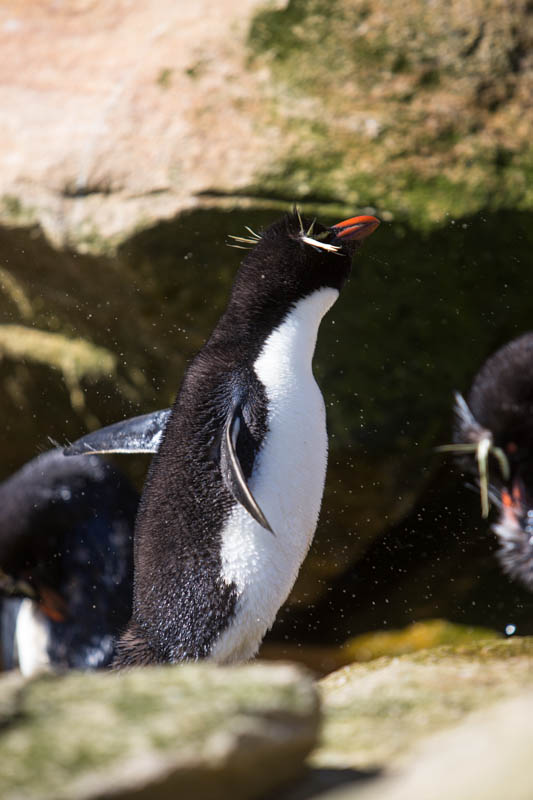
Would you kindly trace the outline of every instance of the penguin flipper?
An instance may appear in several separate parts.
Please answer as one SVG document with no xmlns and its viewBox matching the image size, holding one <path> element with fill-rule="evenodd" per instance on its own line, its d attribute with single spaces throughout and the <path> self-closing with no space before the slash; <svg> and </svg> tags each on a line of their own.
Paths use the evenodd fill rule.
<svg viewBox="0 0 533 800">
<path fill-rule="evenodd" d="M 232 408 L 224 426 L 221 443 L 220 460 L 221 471 L 225 484 L 234 497 L 261 526 L 273 534 L 275 534 L 267 519 L 254 497 L 247 484 L 237 452 L 237 441 L 243 420 L 240 403 Z"/>
<path fill-rule="evenodd" d="M 65 456 L 113 453 L 125 454 L 142 453 L 156 453 L 160 445 L 165 427 L 172 409 L 166 409 L 127 419 L 105 427 L 83 436 L 63 450 Z"/>
</svg>

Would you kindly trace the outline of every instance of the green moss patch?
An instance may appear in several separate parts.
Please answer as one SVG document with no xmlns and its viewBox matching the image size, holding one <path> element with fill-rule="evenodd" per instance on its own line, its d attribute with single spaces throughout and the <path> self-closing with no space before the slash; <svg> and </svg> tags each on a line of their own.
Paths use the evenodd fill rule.
<svg viewBox="0 0 533 800">
<path fill-rule="evenodd" d="M 448 213 L 460 216 L 487 207 L 515 206 L 531 208 L 533 201 L 527 180 L 517 178 L 533 157 L 530 133 L 524 123 L 524 98 L 531 79 L 531 66 L 525 57 L 531 44 L 527 9 L 524 3 L 504 8 L 495 0 L 482 8 L 470 1 L 457 14 L 446 4 L 428 4 L 421 0 L 409 3 L 338 0 L 329 4 L 318 0 L 292 0 L 279 10 L 267 6 L 253 18 L 248 37 L 251 68 L 268 66 L 277 89 L 270 97 L 271 123 L 278 128 L 284 148 L 272 169 L 259 175 L 256 183 L 273 195 L 307 200 L 340 198 L 390 211 L 414 224 L 431 226 L 442 221 Z M 334 156 L 333 167 L 328 159 L 328 152 Z"/>
</svg>

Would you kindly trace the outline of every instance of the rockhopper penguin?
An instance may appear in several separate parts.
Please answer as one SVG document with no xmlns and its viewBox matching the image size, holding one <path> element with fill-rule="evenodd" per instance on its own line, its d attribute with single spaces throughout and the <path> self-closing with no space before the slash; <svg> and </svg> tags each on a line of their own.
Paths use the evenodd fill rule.
<svg viewBox="0 0 533 800">
<path fill-rule="evenodd" d="M 336 300 L 350 272 L 352 256 L 360 244 L 380 223 L 374 216 L 355 217 L 328 228 L 294 213 L 287 215 L 259 235 L 236 239 L 240 245 L 252 247 L 235 278 L 228 305 L 209 339 L 188 368 L 173 409 L 123 422 L 83 438 L 65 452 L 155 452 L 141 499 L 135 530 L 134 608 L 132 619 L 118 646 L 116 666 L 208 658 L 223 665 L 252 658 L 293 585 L 316 528 L 325 481 L 327 454 L 327 437 L 324 401 L 312 373 L 312 361 L 320 320 Z"/>
<path fill-rule="evenodd" d="M 439 448 L 456 453 L 461 468 L 478 475 L 483 517 L 489 516 L 489 497 L 499 511 L 499 520 L 492 526 L 500 545 L 498 558 L 505 572 L 533 591 L 533 333 L 526 333 L 502 347 L 485 362 L 475 377 L 466 402 L 460 394 L 456 394 L 454 444 Z"/>
<path fill-rule="evenodd" d="M 30 675 L 45 667 L 90 669 L 109 665 L 113 658 L 116 639 L 130 618 L 132 605 L 133 558 L 133 528 L 139 495 L 120 472 L 97 456 L 66 458 L 60 450 L 52 450 L 34 459 L 0 485 L 0 591 L 1 659 L 4 669 L 19 668 L 24 675 Z"/>
</svg>

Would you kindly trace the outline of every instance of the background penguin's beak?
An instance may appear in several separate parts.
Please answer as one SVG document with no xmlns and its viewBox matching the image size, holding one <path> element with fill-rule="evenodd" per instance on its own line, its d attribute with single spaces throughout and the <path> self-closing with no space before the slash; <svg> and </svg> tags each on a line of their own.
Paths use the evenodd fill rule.
<svg viewBox="0 0 533 800">
<path fill-rule="evenodd" d="M 364 239 L 374 232 L 381 222 L 376 217 L 368 215 L 363 215 L 350 218 L 334 225 L 330 228 L 335 234 L 337 238 L 348 240 L 356 240 L 360 241 Z"/>
<path fill-rule="evenodd" d="M 511 491 L 505 486 L 501 491 L 502 510 L 507 522 L 523 529 L 527 526 L 527 506 L 525 502 L 525 492 L 523 482 L 520 478 L 515 478 L 511 485 Z"/>
</svg>

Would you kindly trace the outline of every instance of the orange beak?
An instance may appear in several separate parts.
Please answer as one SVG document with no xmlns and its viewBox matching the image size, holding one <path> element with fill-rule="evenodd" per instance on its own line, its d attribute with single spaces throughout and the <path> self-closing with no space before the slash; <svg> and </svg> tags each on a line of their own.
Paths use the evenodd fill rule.
<svg viewBox="0 0 533 800">
<path fill-rule="evenodd" d="M 38 587 L 40 596 L 39 605 L 40 610 L 50 619 L 55 622 L 64 622 L 67 618 L 67 609 L 66 604 L 62 597 L 51 588 L 42 585 Z"/>
<path fill-rule="evenodd" d="M 363 240 L 375 231 L 381 222 L 376 217 L 368 215 L 363 215 L 350 218 L 336 224 L 331 227 L 337 238 L 349 240 Z"/>
</svg>

